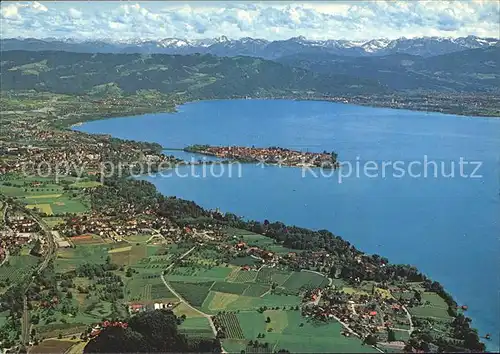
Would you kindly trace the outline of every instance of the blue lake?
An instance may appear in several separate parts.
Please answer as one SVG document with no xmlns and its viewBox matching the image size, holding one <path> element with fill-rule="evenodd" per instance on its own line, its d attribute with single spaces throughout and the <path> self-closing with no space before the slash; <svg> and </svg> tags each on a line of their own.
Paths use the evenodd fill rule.
<svg viewBox="0 0 500 354">
<path fill-rule="evenodd" d="M 347 239 L 361 250 L 382 255 L 397 263 L 410 263 L 444 285 L 459 303 L 469 305 L 468 315 L 482 335 L 489 332 L 494 339 L 487 343 L 489 350 L 498 350 L 498 334 L 500 330 L 499 278 L 500 194 L 500 119 L 468 117 L 317 102 L 304 102 L 281 100 L 230 100 L 191 103 L 181 106 L 176 114 L 154 114 L 89 122 L 74 129 L 91 133 L 107 133 L 119 138 L 156 142 L 170 148 L 181 148 L 191 144 L 238 145 L 262 147 L 277 146 L 306 151 L 336 151 L 344 165 L 338 172 L 319 174 L 319 170 L 306 170 L 273 166 L 242 165 L 240 172 L 234 164 L 231 177 L 228 166 L 213 169 L 223 177 L 211 176 L 208 166 L 204 178 L 202 167 L 196 167 L 193 174 L 189 166 L 181 172 L 191 177 L 143 177 L 154 183 L 162 193 L 192 200 L 207 208 L 218 208 L 252 219 L 269 219 L 316 229 L 324 228 Z M 192 155 L 178 151 L 167 152 L 186 159 Z M 385 173 L 382 177 L 382 163 L 386 164 Z"/>
</svg>

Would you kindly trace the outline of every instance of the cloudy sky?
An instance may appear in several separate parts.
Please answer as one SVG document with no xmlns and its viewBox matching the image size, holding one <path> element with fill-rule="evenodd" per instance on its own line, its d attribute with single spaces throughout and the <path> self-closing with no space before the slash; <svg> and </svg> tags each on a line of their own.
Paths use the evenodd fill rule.
<svg viewBox="0 0 500 354">
<path fill-rule="evenodd" d="M 194 39 L 218 37 L 224 35 L 230 38 L 252 37 L 273 40 L 301 36 L 311 39 L 362 39 L 431 36 L 455 37 L 471 35 L 494 37 L 500 37 L 499 2 L 495 0 L 439 1 L 400 1 L 377 1 L 257 2 L 248 1 L 160 2 L 112 2 L 94 1 L 78 2 L 20 2 L 2 1 L 1 6 L 1 38 L 25 37 L 44 38 L 50 37 L 84 39 L 155 39 L 171 37 Z"/>
</svg>

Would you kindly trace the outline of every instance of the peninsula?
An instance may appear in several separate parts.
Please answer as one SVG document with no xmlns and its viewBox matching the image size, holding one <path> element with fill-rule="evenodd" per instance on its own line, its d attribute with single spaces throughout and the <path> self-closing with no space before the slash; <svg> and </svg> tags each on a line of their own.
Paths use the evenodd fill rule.
<svg viewBox="0 0 500 354">
<path fill-rule="evenodd" d="M 277 147 L 260 148 L 254 147 L 228 146 L 192 145 L 185 148 L 184 151 L 200 154 L 247 163 L 255 163 L 276 164 L 280 166 L 303 167 L 337 168 L 339 164 L 337 160 L 337 153 L 333 152 L 329 153 L 325 151 L 321 153 L 309 152 L 304 152 Z"/>
</svg>

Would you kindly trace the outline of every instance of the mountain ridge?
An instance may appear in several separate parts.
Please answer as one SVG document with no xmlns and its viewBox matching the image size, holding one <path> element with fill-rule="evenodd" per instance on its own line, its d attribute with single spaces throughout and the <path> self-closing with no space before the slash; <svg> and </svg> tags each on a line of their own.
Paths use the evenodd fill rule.
<svg viewBox="0 0 500 354">
<path fill-rule="evenodd" d="M 399 53 L 416 55 L 427 57 L 439 55 L 471 49 L 492 47 L 500 45 L 499 39 L 471 36 L 454 38 L 440 37 L 427 37 L 407 38 L 403 37 L 396 39 L 379 38 L 363 41 L 354 41 L 341 39 L 315 40 L 309 40 L 302 36 L 294 37 L 284 40 L 271 41 L 263 39 L 247 37 L 236 39 L 229 39 L 226 35 L 210 39 L 197 39 L 165 38 L 154 40 L 138 39 L 122 41 L 103 40 L 79 41 L 72 39 L 43 39 L 27 38 L 23 39 L 13 38 L 0 40 L 0 50 L 31 50 L 35 51 L 58 50 L 88 53 L 131 53 L 154 54 L 180 54 L 185 55 L 198 53 L 222 56 L 239 56 L 243 55 L 259 57 L 272 60 L 285 56 L 308 51 L 313 51 L 348 56 L 380 56 Z"/>
</svg>

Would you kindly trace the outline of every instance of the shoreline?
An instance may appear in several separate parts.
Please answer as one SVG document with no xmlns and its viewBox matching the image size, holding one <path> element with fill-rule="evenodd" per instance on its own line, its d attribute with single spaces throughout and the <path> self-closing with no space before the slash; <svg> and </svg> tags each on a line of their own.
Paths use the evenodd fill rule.
<svg viewBox="0 0 500 354">
<path fill-rule="evenodd" d="M 74 131 L 74 128 L 79 127 L 89 122 L 120 118 L 132 118 L 147 115 L 170 114 L 178 113 L 179 108 L 185 105 L 202 102 L 223 101 L 282 101 L 307 102 L 321 102 L 346 105 L 358 107 L 364 107 L 376 109 L 391 109 L 410 112 L 423 112 L 448 116 L 454 116 L 463 119 L 500 119 L 500 114 L 496 115 L 470 115 L 452 112 L 422 109 L 413 109 L 402 107 L 379 104 L 373 102 L 369 104 L 363 104 L 355 102 L 347 102 L 337 101 L 326 98 L 299 98 L 291 96 L 279 98 L 267 97 L 246 98 L 242 97 L 230 98 L 217 98 L 197 99 L 187 100 L 181 103 L 176 103 L 171 110 L 164 110 L 162 109 L 149 112 L 130 115 L 115 115 L 96 117 L 82 120 L 78 122 L 65 125 L 61 127 L 54 127 L 61 129 L 68 129 Z M 183 148 L 162 147 L 165 150 L 183 150 Z"/>
</svg>

